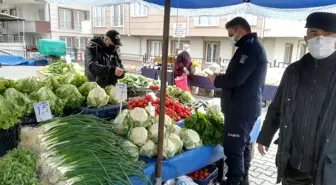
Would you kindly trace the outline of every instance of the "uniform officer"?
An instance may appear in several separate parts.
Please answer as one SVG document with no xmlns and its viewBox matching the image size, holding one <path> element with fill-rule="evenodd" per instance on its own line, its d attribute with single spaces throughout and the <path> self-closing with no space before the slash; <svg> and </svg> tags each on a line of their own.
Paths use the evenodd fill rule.
<svg viewBox="0 0 336 185">
<path fill-rule="evenodd" d="M 224 137 L 224 151 L 228 168 L 226 185 L 248 185 L 248 171 L 250 166 L 251 156 L 250 134 L 256 121 L 261 114 L 262 102 L 262 90 L 264 85 L 267 68 L 267 60 L 266 53 L 262 45 L 259 41 L 256 33 L 251 33 L 251 28 L 248 22 L 243 17 L 237 17 L 225 24 L 233 46 L 238 47 L 230 62 L 225 74 L 213 75 L 209 75 L 210 80 L 213 82 L 215 87 L 222 89 L 222 95 L 221 102 L 222 110 L 225 116 Z"/>
</svg>

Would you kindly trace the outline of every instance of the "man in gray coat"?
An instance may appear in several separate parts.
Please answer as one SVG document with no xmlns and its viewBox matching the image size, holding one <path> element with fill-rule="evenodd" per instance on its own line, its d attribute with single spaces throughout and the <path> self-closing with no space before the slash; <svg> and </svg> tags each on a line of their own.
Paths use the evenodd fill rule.
<svg viewBox="0 0 336 185">
<path fill-rule="evenodd" d="M 283 76 L 274 100 L 269 108 L 261 131 L 257 140 L 259 152 L 264 155 L 266 150 L 270 145 L 275 134 L 280 129 L 278 144 L 278 152 L 276 158 L 276 163 L 278 170 L 278 177 L 277 182 L 282 181 L 283 185 L 336 185 L 336 68 L 336 14 L 320 12 L 309 14 L 306 21 L 307 34 L 305 37 L 309 52 L 303 58 L 287 67 Z"/>
</svg>

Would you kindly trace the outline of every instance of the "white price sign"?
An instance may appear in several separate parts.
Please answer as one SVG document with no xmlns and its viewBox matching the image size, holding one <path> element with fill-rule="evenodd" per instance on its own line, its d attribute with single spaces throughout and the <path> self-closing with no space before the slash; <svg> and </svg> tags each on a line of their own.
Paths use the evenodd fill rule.
<svg viewBox="0 0 336 185">
<path fill-rule="evenodd" d="M 33 104 L 34 109 L 37 121 L 38 122 L 45 121 L 51 119 L 52 119 L 52 114 L 50 108 L 49 102 L 45 101 L 41 101 L 43 102 L 38 102 Z"/>
<path fill-rule="evenodd" d="M 173 27 L 173 37 L 177 37 L 184 38 L 186 35 L 186 31 L 187 31 L 186 27 L 186 23 L 175 23 Z"/>
<path fill-rule="evenodd" d="M 123 101 L 127 100 L 127 84 L 117 83 L 116 86 L 116 99 Z"/>
</svg>

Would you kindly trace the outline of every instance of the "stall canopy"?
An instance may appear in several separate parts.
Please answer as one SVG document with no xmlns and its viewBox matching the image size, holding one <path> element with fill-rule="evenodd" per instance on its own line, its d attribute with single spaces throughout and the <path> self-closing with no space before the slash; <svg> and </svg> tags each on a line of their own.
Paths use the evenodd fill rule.
<svg viewBox="0 0 336 185">
<path fill-rule="evenodd" d="M 188 17 L 197 16 L 218 16 L 230 14 L 241 14 L 243 13 L 272 18 L 291 20 L 304 20 L 308 14 L 318 11 L 329 12 L 336 12 L 335 0 L 259 0 L 186 0 L 171 0 L 171 15 L 176 15 Z M 64 4 L 72 4 L 86 6 L 108 6 L 116 4 L 139 3 L 156 9 L 163 10 L 164 0 L 47 0 L 51 3 Z"/>
</svg>

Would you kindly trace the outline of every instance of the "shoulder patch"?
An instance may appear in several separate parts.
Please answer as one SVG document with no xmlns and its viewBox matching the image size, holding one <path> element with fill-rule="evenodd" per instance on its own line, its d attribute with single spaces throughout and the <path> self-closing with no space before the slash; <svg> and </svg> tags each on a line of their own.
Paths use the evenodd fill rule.
<svg viewBox="0 0 336 185">
<path fill-rule="evenodd" d="M 239 63 L 244 64 L 248 57 L 247 55 L 241 55 L 241 57 L 239 61 Z"/>
</svg>

